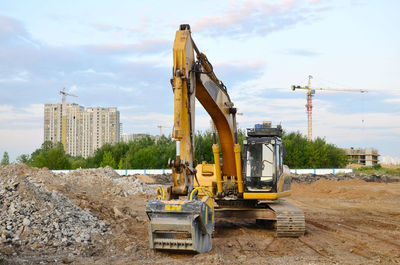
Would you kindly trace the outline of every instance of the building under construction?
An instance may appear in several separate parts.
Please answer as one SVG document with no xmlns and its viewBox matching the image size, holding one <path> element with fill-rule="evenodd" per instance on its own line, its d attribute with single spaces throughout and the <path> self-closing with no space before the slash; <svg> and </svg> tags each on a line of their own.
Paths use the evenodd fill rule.
<svg viewBox="0 0 400 265">
<path fill-rule="evenodd" d="M 371 148 L 366 148 L 364 149 L 360 148 L 356 149 L 352 147 L 350 148 L 343 148 L 346 152 L 350 162 L 359 164 L 367 166 L 373 166 L 377 164 L 378 164 L 379 159 L 378 161 L 379 154 L 377 149 Z"/>
<path fill-rule="evenodd" d="M 66 153 L 72 156 L 80 156 L 87 157 L 92 155 L 94 151 L 106 143 L 114 143 L 120 141 L 120 128 L 121 128 L 119 111 L 115 107 L 109 108 L 94 107 L 86 108 L 74 103 L 64 103 L 65 110 L 62 103 L 55 104 L 44 104 L 44 141 L 50 141 L 54 143 L 62 142 L 63 124 L 65 124 L 65 129 L 66 138 L 64 146 Z M 64 114 L 66 121 L 62 122 Z"/>
</svg>

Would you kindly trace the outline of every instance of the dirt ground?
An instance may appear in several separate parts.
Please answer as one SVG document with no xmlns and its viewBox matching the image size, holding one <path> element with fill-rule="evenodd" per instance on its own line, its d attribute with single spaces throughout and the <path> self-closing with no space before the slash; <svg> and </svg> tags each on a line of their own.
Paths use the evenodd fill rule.
<svg viewBox="0 0 400 265">
<path fill-rule="evenodd" d="M 293 195 L 287 201 L 296 205 L 306 213 L 306 234 L 299 238 L 275 238 L 273 231 L 255 223 L 217 221 L 213 241 L 213 250 L 205 254 L 181 254 L 149 250 L 148 237 L 148 221 L 145 212 L 145 204 L 154 196 L 142 193 L 128 194 L 110 193 L 110 182 L 100 182 L 96 183 L 74 179 L 74 181 L 54 177 L 49 173 L 40 178 L 47 189 L 57 191 L 70 199 L 72 203 L 83 209 L 88 210 L 100 219 L 110 223 L 111 232 L 93 239 L 93 245 L 83 248 L 78 255 L 66 252 L 36 251 L 22 251 L 17 249 L 6 252 L 4 247 L 0 249 L 0 264 L 37 264 L 41 263 L 76 264 L 225 264 L 394 264 L 400 263 L 400 183 L 376 183 L 359 180 L 348 180 L 336 181 L 321 179 L 311 184 L 293 184 Z M 152 179 L 141 176 L 142 181 L 153 183 Z"/>
</svg>

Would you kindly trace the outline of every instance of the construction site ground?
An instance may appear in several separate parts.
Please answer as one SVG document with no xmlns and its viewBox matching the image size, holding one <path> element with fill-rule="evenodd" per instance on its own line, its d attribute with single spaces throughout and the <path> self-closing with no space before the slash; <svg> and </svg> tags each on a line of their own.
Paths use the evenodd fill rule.
<svg viewBox="0 0 400 265">
<path fill-rule="evenodd" d="M 213 250 L 205 254 L 174 253 L 154 251 L 149 248 L 148 237 L 148 221 L 145 211 L 146 202 L 154 197 L 154 188 L 158 183 L 165 185 L 169 180 L 169 176 L 142 176 L 118 177 L 111 169 L 81 170 L 67 174 L 55 174 L 45 169 L 36 169 L 21 165 L 0 166 L 0 210 L 5 214 L 0 214 L 0 264 L 197 264 L 395 264 L 400 262 L 400 184 L 398 176 L 373 177 L 347 176 L 297 176 L 292 186 L 293 194 L 287 201 L 296 205 L 306 213 L 306 234 L 299 238 L 276 238 L 272 229 L 260 223 L 231 220 L 217 220 L 213 241 Z M 68 212 L 60 213 L 58 206 L 68 207 Z M 48 214 L 42 209 L 50 209 Z M 30 207 L 28 212 L 24 207 Z"/>
</svg>

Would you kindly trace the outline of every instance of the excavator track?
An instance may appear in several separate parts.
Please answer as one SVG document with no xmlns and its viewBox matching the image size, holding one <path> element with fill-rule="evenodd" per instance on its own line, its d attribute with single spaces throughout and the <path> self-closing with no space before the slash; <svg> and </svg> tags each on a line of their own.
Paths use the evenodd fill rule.
<svg viewBox="0 0 400 265">
<path fill-rule="evenodd" d="M 276 237 L 299 237 L 305 234 L 305 219 L 303 211 L 298 208 L 294 205 L 283 202 L 277 203 L 271 203 L 267 205 L 275 212 L 276 216 Z"/>
</svg>

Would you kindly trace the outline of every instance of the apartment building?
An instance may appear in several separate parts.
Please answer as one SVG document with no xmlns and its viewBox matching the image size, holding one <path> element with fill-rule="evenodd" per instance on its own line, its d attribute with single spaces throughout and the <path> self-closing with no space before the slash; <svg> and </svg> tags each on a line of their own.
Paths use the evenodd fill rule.
<svg viewBox="0 0 400 265">
<path fill-rule="evenodd" d="M 121 142 L 130 143 L 128 142 L 138 140 L 140 139 L 149 136 L 152 138 L 157 140 L 158 138 L 158 136 L 151 136 L 150 134 L 142 133 L 133 134 L 127 133 L 122 133 L 120 137 Z"/>
<path fill-rule="evenodd" d="M 116 107 L 108 108 L 95 107 L 85 108 L 74 103 L 66 103 L 65 114 L 61 103 L 55 104 L 44 104 L 44 140 L 53 142 L 54 143 L 61 142 L 62 136 L 62 115 L 66 115 L 66 141 L 65 152 L 73 156 L 79 156 L 87 157 L 93 154 L 95 150 L 99 148 L 106 143 L 115 143 L 120 141 L 120 114 Z"/>
</svg>

